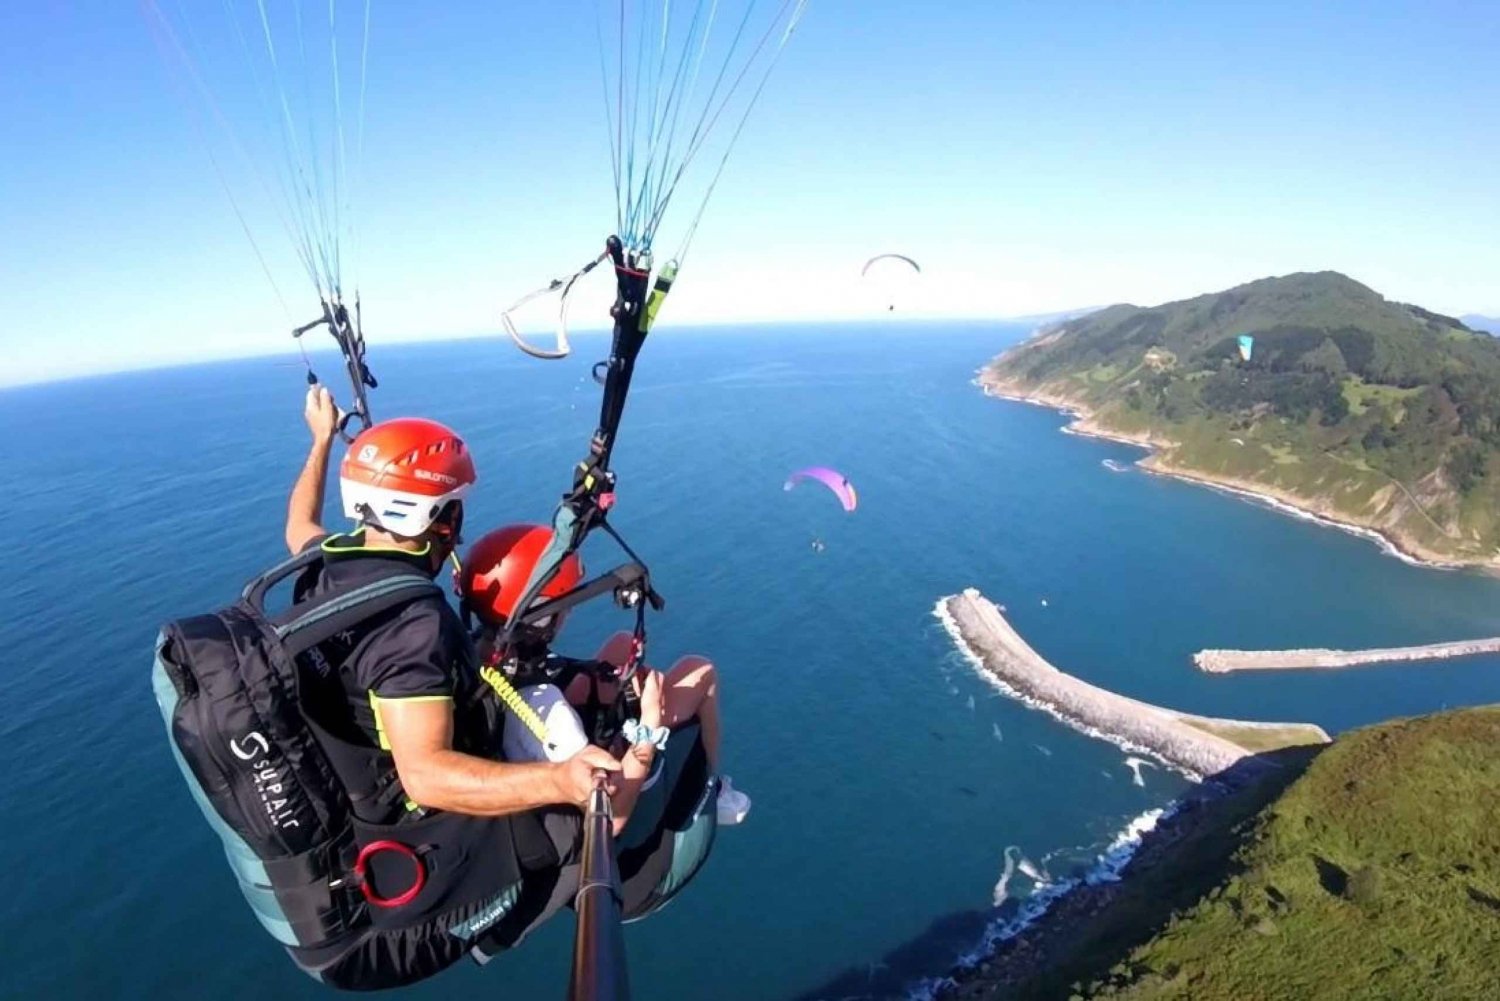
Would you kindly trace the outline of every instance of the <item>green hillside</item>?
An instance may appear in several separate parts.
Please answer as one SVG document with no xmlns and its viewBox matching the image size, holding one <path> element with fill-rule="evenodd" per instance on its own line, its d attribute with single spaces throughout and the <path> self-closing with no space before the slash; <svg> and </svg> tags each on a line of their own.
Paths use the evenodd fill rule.
<svg viewBox="0 0 1500 1001">
<path fill-rule="evenodd" d="M 982 974 L 963 978 L 956 998 L 1242 1001 L 1249 999 L 1472 999 L 1493 997 L 1500 947 L 1500 707 L 1484 707 L 1388 723 L 1345 734 L 1304 767 L 1289 761 L 1284 773 L 1199 810 L 1187 832 L 1153 852 L 1149 844 L 1106 905 L 1071 921 L 1058 937 L 1055 962 L 1027 964 L 1042 946 L 1000 957 Z"/>
<path fill-rule="evenodd" d="M 1129 957 L 1113 979 L 1094 992 L 1099 997 L 1229 999 L 1260 997 L 1372 998 L 1479 998 L 1493 995 L 1500 963 L 1500 815 L 1500 709 L 1486 708 L 1388 724 L 1346 735 L 1317 760 L 1297 783 L 1259 815 L 1253 835 L 1234 857 L 1234 875 Z"/>
<path fill-rule="evenodd" d="M 1341 274 L 1325 272 L 1266 279 L 1218 293 L 1150 308 L 1119 305 L 1052 327 L 998 358 L 985 372 L 986 382 L 1002 393 L 1037 397 L 1082 408 L 1094 429 L 1155 442 L 1163 449 L 1155 461 L 1163 468 L 1263 490 L 1331 517 L 1380 530 L 1418 556 L 1492 564 L 1500 544 L 1500 340 L 1471 330 L 1458 320 L 1392 301 Z M 1243 361 L 1236 341 L 1241 334 L 1255 337 L 1251 360 Z"/>
</svg>

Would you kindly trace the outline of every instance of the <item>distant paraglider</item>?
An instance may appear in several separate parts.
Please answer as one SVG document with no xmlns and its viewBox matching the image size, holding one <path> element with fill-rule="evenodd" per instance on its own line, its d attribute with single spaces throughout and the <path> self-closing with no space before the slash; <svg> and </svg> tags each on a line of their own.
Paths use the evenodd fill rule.
<svg viewBox="0 0 1500 1001">
<path fill-rule="evenodd" d="M 921 274 L 921 268 L 917 261 L 907 256 L 893 253 L 875 255 L 865 262 L 861 270 L 861 276 L 864 281 L 872 283 L 880 296 L 887 304 L 887 312 L 893 312 L 899 299 L 904 298 L 914 283 L 916 276 Z"/>
<path fill-rule="evenodd" d="M 904 255 L 896 254 L 880 254 L 869 259 L 864 265 L 861 272 L 862 276 L 868 276 L 872 266 L 881 261 L 890 260 L 904 262 L 917 272 L 921 272 L 920 265 L 913 259 Z"/>
<path fill-rule="evenodd" d="M 858 503 L 858 497 L 854 487 L 844 475 L 833 469 L 819 466 L 799 470 L 790 474 L 783 487 L 784 491 L 790 491 L 803 482 L 811 480 L 826 486 L 838 499 L 846 512 L 854 512 Z"/>
<path fill-rule="evenodd" d="M 1238 348 L 1242 361 L 1249 362 L 1252 357 L 1254 345 L 1254 337 L 1250 335 L 1240 335 L 1237 340 L 1238 342 Z"/>
</svg>

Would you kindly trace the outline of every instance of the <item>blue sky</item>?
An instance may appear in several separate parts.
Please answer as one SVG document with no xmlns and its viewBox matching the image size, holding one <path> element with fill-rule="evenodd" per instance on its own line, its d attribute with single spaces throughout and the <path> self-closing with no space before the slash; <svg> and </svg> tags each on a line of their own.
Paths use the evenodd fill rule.
<svg viewBox="0 0 1500 1001">
<path fill-rule="evenodd" d="M 1491 54 L 1500 51 L 1500 5 L 1468 3 L 1016 3 L 958 0 L 927 4 L 813 0 L 731 161 L 665 318 L 675 323 L 858 318 L 884 310 L 857 277 L 870 254 L 898 250 L 922 261 L 924 277 L 901 308 L 905 317 L 1020 315 L 1117 301 L 1158 302 L 1295 270 L 1337 268 L 1391 296 L 1444 311 L 1500 313 L 1500 89 Z M 315 303 L 286 238 L 233 162 L 226 168 L 290 309 L 281 307 L 236 219 L 194 117 L 204 105 L 173 90 L 182 66 L 163 56 L 140 4 L 123 0 L 43 0 L 7 6 L 0 27 L 0 384 L 165 361 L 288 350 L 287 325 Z M 359 273 L 371 341 L 493 333 L 499 306 L 590 257 L 615 220 L 593 0 L 402 4 L 374 0 L 361 191 Z M 244 66 L 205 44 L 204 73 L 217 81 L 225 117 L 237 128 L 248 122 Z M 220 3 L 158 0 L 171 19 L 182 2 L 211 26 Z M 602 287 L 578 302 L 579 317 L 597 316 Z"/>
</svg>

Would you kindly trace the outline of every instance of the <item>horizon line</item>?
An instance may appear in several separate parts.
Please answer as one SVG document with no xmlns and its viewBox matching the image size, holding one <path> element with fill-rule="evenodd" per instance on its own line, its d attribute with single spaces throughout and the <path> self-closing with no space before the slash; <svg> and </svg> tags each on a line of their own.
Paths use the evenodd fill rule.
<svg viewBox="0 0 1500 1001">
<path fill-rule="evenodd" d="M 288 355 L 300 364 L 302 354 L 295 339 L 281 347 L 249 350 L 231 349 L 229 353 L 186 358 L 155 359 L 137 364 L 26 377 L 13 381 L 0 381 L 0 392 L 128 375 L 257 360 Z M 890 320 L 880 316 L 865 318 L 804 318 L 752 321 L 710 320 L 669 328 L 675 333 L 717 329 L 731 326 L 749 330 L 816 325 L 845 326 L 864 324 L 911 326 L 934 324 L 1021 324 L 1044 321 L 1048 317 L 1083 311 L 1063 310 L 1055 313 L 1031 314 L 1017 317 L 987 316 L 916 317 Z M 397 335 L 384 338 L 377 347 L 430 345 L 435 346 L 473 341 L 492 340 L 509 343 L 511 338 L 503 331 L 482 331 L 432 335 Z M 608 336 L 613 330 L 601 324 L 568 329 L 571 336 Z M 312 357 L 340 354 L 337 346 L 330 345 L 306 351 Z"/>
</svg>

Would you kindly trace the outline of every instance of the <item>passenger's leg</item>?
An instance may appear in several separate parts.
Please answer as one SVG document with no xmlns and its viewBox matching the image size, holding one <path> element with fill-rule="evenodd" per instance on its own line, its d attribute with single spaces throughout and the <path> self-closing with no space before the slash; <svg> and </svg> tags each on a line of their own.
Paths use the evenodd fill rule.
<svg viewBox="0 0 1500 1001">
<path fill-rule="evenodd" d="M 631 632 L 621 631 L 611 636 L 601 647 L 595 659 L 620 667 L 626 663 L 630 655 L 633 638 Z M 565 697 L 573 706 L 582 706 L 588 702 L 592 681 L 586 674 L 580 674 L 574 678 L 565 691 Z M 609 700 L 614 698 L 615 688 L 611 683 L 601 683 L 600 688 L 600 699 Z"/>
<path fill-rule="evenodd" d="M 633 639 L 631 632 L 621 630 L 615 633 L 602 645 L 595 659 L 621 667 L 626 663 L 630 655 Z"/>
<path fill-rule="evenodd" d="M 710 770 L 718 773 L 721 736 L 717 691 L 717 676 L 715 667 L 707 658 L 690 654 L 678 660 L 666 674 L 664 693 L 666 724 L 674 728 L 696 717 L 700 724 L 704 746 Z"/>
<path fill-rule="evenodd" d="M 750 807 L 750 800 L 744 793 L 733 788 L 729 779 L 720 772 L 720 756 L 722 733 L 718 700 L 717 671 L 710 659 L 697 655 L 688 655 L 678 660 L 664 676 L 665 725 L 675 729 L 695 717 L 700 724 L 701 736 L 710 772 L 721 776 L 719 823 L 732 824 L 742 822 Z M 629 632 L 619 632 L 606 641 L 596 658 L 620 667 L 630 657 L 632 638 Z M 574 705 L 582 705 L 588 698 L 590 681 L 580 677 L 568 688 L 567 697 Z M 613 690 L 601 685 L 601 698 L 613 698 Z"/>
<path fill-rule="evenodd" d="M 694 718 L 700 723 L 702 741 L 710 772 L 720 777 L 718 816 L 720 825 L 733 825 L 743 821 L 751 806 L 750 798 L 743 792 L 734 788 L 730 779 L 720 771 L 721 724 L 719 711 L 716 668 L 706 657 L 690 655 L 680 659 L 666 674 L 665 700 L 667 724 L 674 728 Z"/>
<path fill-rule="evenodd" d="M 664 677 L 665 721 L 669 727 L 676 727 L 695 717 L 699 720 L 710 769 L 718 771 L 721 734 L 717 694 L 717 672 L 711 661 L 699 655 L 688 655 L 678 660 Z M 630 656 L 633 639 L 631 632 L 620 631 L 610 637 L 599 650 L 596 659 L 618 666 L 624 665 Z M 580 675 L 569 686 L 565 694 L 570 704 L 579 705 L 586 703 L 589 693 L 590 679 Z M 613 698 L 613 686 L 601 685 L 600 698 Z"/>
</svg>

